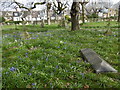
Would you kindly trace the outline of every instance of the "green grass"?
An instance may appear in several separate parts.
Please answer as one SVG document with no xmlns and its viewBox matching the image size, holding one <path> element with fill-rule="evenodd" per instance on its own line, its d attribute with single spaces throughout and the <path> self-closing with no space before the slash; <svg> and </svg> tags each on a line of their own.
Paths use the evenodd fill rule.
<svg viewBox="0 0 120 90">
<path fill-rule="evenodd" d="M 107 28 L 108 26 L 107 27 L 108 21 L 103 21 L 105 22 L 101 21 L 99 22 L 88 22 L 82 25 L 84 26 L 81 27 L 88 28 Z M 113 28 L 118 28 L 118 22 L 114 21 L 110 21 L 110 27 Z"/>
<path fill-rule="evenodd" d="M 119 65 L 120 67 L 119 62 L 118 60 L 119 56 L 118 44 L 119 46 L 118 38 L 118 34 L 117 29 L 111 29 L 113 33 L 112 34 L 111 36 L 105 36 L 103 35 L 104 31 L 100 30 L 88 30 L 80 29 L 82 30 L 73 31 L 67 30 L 63 28 L 58 28 L 57 25 L 45 26 L 45 28 L 40 28 L 39 25 L 33 26 L 35 27 L 28 25 L 30 26 L 26 26 L 26 29 L 29 33 L 31 37 L 32 38 L 26 39 L 21 36 L 22 32 L 23 34 L 22 26 L 18 26 L 18 30 L 9 30 L 10 28 L 6 29 L 7 27 L 8 26 L 3 27 L 3 54 L 2 65 L 3 69 L 2 74 L 2 78 L 3 88 L 57 88 L 82 88 L 87 85 L 91 88 L 119 88 L 120 86 L 120 74 L 118 73 L 104 73 L 98 74 L 94 73 L 94 71 L 90 64 L 83 61 L 79 52 L 80 50 L 86 48 L 90 48 L 97 52 L 101 57 L 109 63 L 116 69 L 120 72 Z"/>
</svg>

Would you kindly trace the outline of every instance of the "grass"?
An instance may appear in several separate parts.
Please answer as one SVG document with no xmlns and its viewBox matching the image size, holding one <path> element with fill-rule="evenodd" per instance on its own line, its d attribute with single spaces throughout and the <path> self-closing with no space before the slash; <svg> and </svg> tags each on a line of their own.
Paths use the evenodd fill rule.
<svg viewBox="0 0 120 90">
<path fill-rule="evenodd" d="M 39 25 L 34 26 L 28 25 L 30 26 L 26 26 L 26 28 L 30 35 L 30 38 L 26 39 L 21 36 L 22 32 L 23 34 L 22 26 L 18 26 L 18 30 L 11 29 L 9 29 L 14 27 L 10 25 L 8 29 L 7 26 L 3 27 L 3 47 L 2 45 L 3 54 L 2 65 L 3 69 L 2 74 L 2 78 L 3 88 L 119 88 L 120 86 L 120 74 L 118 73 L 106 73 L 96 74 L 89 63 L 83 61 L 79 52 L 82 49 L 87 48 L 91 48 L 99 54 L 105 60 L 109 63 L 116 69 L 120 71 L 118 57 L 119 59 L 119 55 L 118 44 L 119 46 L 118 37 L 118 29 L 114 28 L 110 30 L 113 32 L 111 36 L 105 36 L 103 35 L 104 31 L 100 30 L 85 30 L 84 28 L 80 30 L 74 31 L 67 30 L 63 28 L 58 28 L 57 25 L 53 25 L 47 26 L 46 24 L 45 28 L 40 28 Z"/>
<path fill-rule="evenodd" d="M 88 22 L 82 25 L 84 26 L 81 27 L 88 28 L 107 28 L 108 21 L 103 21 L 105 22 L 101 21 L 99 22 L 89 22 L 91 23 Z M 110 21 L 110 27 L 113 28 L 118 28 L 118 22 L 114 21 Z M 120 27 L 120 26 L 119 25 L 119 27 Z"/>
</svg>

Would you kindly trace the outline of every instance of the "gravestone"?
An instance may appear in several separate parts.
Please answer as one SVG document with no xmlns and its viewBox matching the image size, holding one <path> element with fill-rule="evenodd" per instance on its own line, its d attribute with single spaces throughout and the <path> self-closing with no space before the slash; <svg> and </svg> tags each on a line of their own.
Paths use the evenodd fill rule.
<svg viewBox="0 0 120 90">
<path fill-rule="evenodd" d="M 109 64 L 105 61 L 95 52 L 91 49 L 87 48 L 88 49 L 84 49 L 80 50 L 81 53 L 84 59 L 88 61 L 92 66 L 95 70 L 97 72 L 95 73 L 106 72 L 112 72 L 117 73 L 117 70 L 116 70 Z"/>
</svg>

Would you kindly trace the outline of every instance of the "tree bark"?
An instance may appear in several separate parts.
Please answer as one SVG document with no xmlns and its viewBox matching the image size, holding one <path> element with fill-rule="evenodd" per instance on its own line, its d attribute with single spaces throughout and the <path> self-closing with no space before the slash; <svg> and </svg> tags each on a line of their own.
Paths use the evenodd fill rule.
<svg viewBox="0 0 120 90">
<path fill-rule="evenodd" d="M 85 23 L 84 16 L 84 4 L 82 2 L 81 6 L 82 4 L 82 23 Z"/>
<path fill-rule="evenodd" d="M 120 22 L 120 6 L 119 4 L 118 15 L 118 22 Z"/>
<path fill-rule="evenodd" d="M 79 28 L 79 13 L 80 9 L 79 2 L 73 2 L 72 5 L 70 15 L 71 13 L 71 29 L 72 31 L 80 29 Z"/>
<path fill-rule="evenodd" d="M 50 13 L 51 3 L 47 3 L 47 24 L 50 25 L 51 23 Z"/>
<path fill-rule="evenodd" d="M 51 10 L 47 10 L 47 24 L 50 25 L 51 24 L 50 19 L 49 11 Z"/>
</svg>

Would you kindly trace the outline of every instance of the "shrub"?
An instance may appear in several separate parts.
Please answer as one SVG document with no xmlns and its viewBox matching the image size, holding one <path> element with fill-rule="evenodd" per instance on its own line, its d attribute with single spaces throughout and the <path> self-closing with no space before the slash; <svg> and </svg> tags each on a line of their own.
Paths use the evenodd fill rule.
<svg viewBox="0 0 120 90">
<path fill-rule="evenodd" d="M 88 18 L 98 18 L 98 15 L 95 13 L 90 14 L 92 15 L 87 15 Z"/>
<path fill-rule="evenodd" d="M 70 23 L 71 19 L 69 15 L 65 15 L 65 20 L 69 21 Z"/>
<path fill-rule="evenodd" d="M 7 21 L 4 23 L 16 24 L 23 23 L 23 21 Z"/>
<path fill-rule="evenodd" d="M 5 22 L 5 18 L 4 17 L 0 17 L 0 23 Z"/>
</svg>

